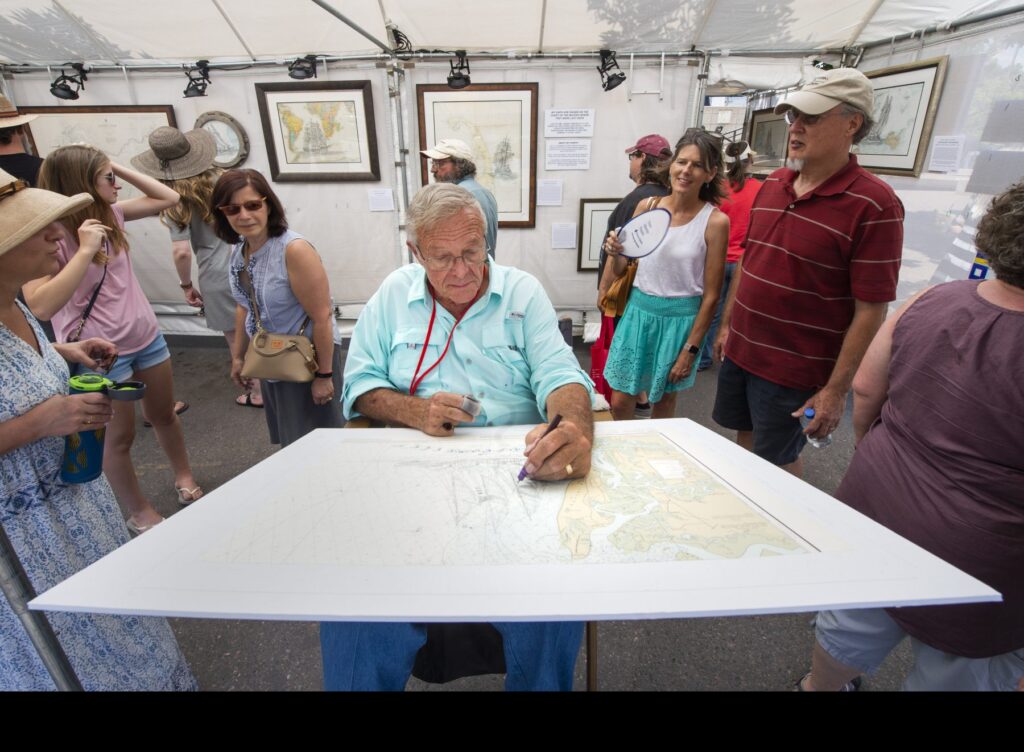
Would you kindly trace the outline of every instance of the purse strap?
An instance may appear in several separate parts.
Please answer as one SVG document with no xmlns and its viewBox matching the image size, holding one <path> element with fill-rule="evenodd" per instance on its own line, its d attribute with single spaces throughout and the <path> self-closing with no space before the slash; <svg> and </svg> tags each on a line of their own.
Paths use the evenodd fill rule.
<svg viewBox="0 0 1024 752">
<path fill-rule="evenodd" d="M 243 266 L 239 273 L 239 280 L 245 293 L 256 322 L 258 332 L 264 330 L 258 308 L 255 301 L 255 295 L 251 277 L 246 266 Z M 307 314 L 297 334 L 301 336 L 305 336 L 305 331 L 311 320 Z M 245 259 L 243 252 L 243 262 Z"/>
<path fill-rule="evenodd" d="M 80 321 L 74 333 L 67 341 L 70 342 L 78 342 L 84 327 L 93 309 L 108 271 L 108 266 L 105 262 L 100 281 L 96 286 L 87 305 L 83 311 Z"/>
</svg>

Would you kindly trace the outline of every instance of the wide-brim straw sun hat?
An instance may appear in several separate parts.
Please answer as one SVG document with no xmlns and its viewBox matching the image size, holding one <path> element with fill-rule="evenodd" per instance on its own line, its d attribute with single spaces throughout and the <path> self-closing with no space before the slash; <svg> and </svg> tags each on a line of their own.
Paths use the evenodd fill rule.
<svg viewBox="0 0 1024 752">
<path fill-rule="evenodd" d="M 88 193 L 80 193 L 70 197 L 46 190 L 34 188 L 0 169 L 0 256 L 27 240 L 49 224 L 92 203 L 94 198 Z"/>
<path fill-rule="evenodd" d="M 39 116 L 35 114 L 20 114 L 17 109 L 6 96 L 0 95 L 0 129 L 11 128 L 26 124 L 36 119 Z"/>
<path fill-rule="evenodd" d="M 185 133 L 168 125 L 153 130 L 148 139 L 150 150 L 131 158 L 131 164 L 142 173 L 160 180 L 174 180 L 188 178 L 202 173 L 214 166 L 214 160 L 216 156 L 216 144 L 213 136 L 201 127 Z"/>
</svg>

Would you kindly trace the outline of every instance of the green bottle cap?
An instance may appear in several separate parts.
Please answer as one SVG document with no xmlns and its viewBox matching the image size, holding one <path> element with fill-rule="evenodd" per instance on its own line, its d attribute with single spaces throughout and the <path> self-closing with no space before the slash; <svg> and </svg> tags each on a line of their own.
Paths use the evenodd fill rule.
<svg viewBox="0 0 1024 752">
<path fill-rule="evenodd" d="M 112 386 L 114 382 L 107 378 L 96 374 L 84 374 L 74 376 L 69 379 L 69 383 L 70 387 L 76 390 L 84 392 L 91 392 L 102 391 Z"/>
</svg>

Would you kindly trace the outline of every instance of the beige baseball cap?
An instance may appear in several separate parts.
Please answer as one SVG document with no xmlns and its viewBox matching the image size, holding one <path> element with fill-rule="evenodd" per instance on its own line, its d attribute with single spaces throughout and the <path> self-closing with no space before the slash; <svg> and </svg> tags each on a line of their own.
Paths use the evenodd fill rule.
<svg viewBox="0 0 1024 752">
<path fill-rule="evenodd" d="M 869 79 L 861 72 L 852 68 L 837 68 L 822 73 L 801 89 L 790 94 L 774 108 L 775 114 L 781 114 L 792 108 L 809 115 L 816 115 L 824 113 L 841 103 L 849 104 L 861 110 L 870 116 L 873 110 L 873 88 Z"/>
<path fill-rule="evenodd" d="M 430 149 L 420 151 L 421 154 L 431 159 L 438 160 L 450 158 L 462 159 L 472 161 L 474 156 L 468 145 L 464 142 L 458 139 L 443 139 Z"/>
</svg>

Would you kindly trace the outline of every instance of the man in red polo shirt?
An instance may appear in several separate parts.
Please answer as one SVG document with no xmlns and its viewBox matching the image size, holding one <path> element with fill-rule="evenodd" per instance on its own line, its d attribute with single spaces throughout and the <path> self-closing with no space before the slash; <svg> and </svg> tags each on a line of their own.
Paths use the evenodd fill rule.
<svg viewBox="0 0 1024 752">
<path fill-rule="evenodd" d="M 800 454 L 808 435 L 821 439 L 833 432 L 841 420 L 852 379 L 867 347 L 885 317 L 887 303 L 895 299 L 902 248 L 904 209 L 891 187 L 859 166 L 849 149 L 870 131 L 874 92 L 868 78 L 852 68 L 827 71 L 775 107 L 790 122 L 787 166 L 770 175 L 755 200 L 741 264 L 730 292 L 715 345 L 715 359 L 723 359 L 713 417 L 721 426 L 737 430 L 737 443 L 797 475 L 801 474 Z M 804 430 L 798 418 L 810 406 L 817 415 Z"/>
</svg>

